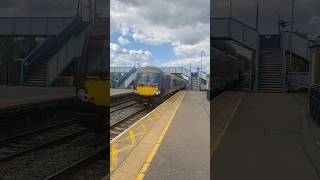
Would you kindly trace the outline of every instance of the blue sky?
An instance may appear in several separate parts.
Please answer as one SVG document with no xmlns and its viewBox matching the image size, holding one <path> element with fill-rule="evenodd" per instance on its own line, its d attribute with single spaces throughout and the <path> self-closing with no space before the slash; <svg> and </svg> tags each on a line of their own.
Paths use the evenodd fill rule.
<svg viewBox="0 0 320 180">
<path fill-rule="evenodd" d="M 154 62 L 151 63 L 147 65 L 151 65 L 158 66 L 162 63 L 168 62 L 170 60 L 175 60 L 182 57 L 178 57 L 174 54 L 173 50 L 173 46 L 169 43 L 164 43 L 160 45 L 151 45 L 143 43 L 136 42 L 132 37 L 127 38 L 130 42 L 131 43 L 122 45 L 118 43 L 118 39 L 121 35 L 121 33 L 117 32 L 111 34 L 110 41 L 112 43 L 118 44 L 121 48 L 136 50 L 136 51 L 141 50 L 148 51 L 152 52 Z"/>
<path fill-rule="evenodd" d="M 190 62 L 194 70 L 200 66 L 201 58 L 201 51 L 205 52 L 202 59 L 203 69 L 209 73 L 210 54 L 209 56 L 210 44 L 210 0 L 200 0 L 196 1 L 192 0 L 160 1 L 130 0 L 110 0 L 110 15 L 111 27 L 110 48 L 111 66 L 132 66 L 137 63 L 141 66 L 177 67 L 182 65 L 182 58 L 185 66 L 189 68 Z M 194 12 L 192 13 L 184 13 L 186 12 Z"/>
</svg>

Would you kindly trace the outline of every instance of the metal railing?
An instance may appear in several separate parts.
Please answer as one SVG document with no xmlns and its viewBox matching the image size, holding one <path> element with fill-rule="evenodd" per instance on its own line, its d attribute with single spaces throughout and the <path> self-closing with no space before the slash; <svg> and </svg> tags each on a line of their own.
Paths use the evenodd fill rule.
<svg viewBox="0 0 320 180">
<path fill-rule="evenodd" d="M 127 84 L 131 82 L 133 79 L 131 76 L 133 73 L 134 75 L 137 70 L 137 68 L 132 68 L 129 72 L 125 73 L 119 80 L 117 84 L 118 89 L 119 88 L 123 87 L 121 88 L 126 88 Z M 128 79 L 130 76 L 131 78 L 128 80 Z M 121 86 L 122 85 L 124 86 Z"/>
<path fill-rule="evenodd" d="M 46 62 L 50 56 L 54 55 L 58 49 L 62 47 L 72 34 L 72 33 L 77 26 L 81 23 L 81 19 L 73 19 L 75 20 L 57 36 L 52 37 L 45 41 L 44 44 L 30 54 L 26 59 L 24 63 L 24 80 L 27 80 L 31 75 L 41 64 Z"/>
<path fill-rule="evenodd" d="M 50 85 L 55 79 L 66 67 L 75 57 L 79 57 L 81 56 L 81 52 L 83 45 L 86 32 L 88 24 L 82 24 L 83 27 L 79 27 L 77 31 L 81 31 L 79 37 L 72 37 L 67 40 L 64 40 L 67 42 L 62 42 L 61 45 L 55 54 L 49 58 L 48 63 L 48 84 Z M 76 34 L 79 32 L 75 33 Z"/>
<path fill-rule="evenodd" d="M 183 74 L 185 76 L 190 77 L 191 75 L 191 71 L 183 67 L 160 67 L 161 70 L 167 73 L 178 74 Z"/>
<path fill-rule="evenodd" d="M 315 85 L 310 88 L 309 103 L 310 113 L 314 121 L 317 121 L 315 122 L 320 123 L 320 85 Z"/>
<path fill-rule="evenodd" d="M 56 35 L 58 34 L 68 26 L 76 17 L 0 17 L 0 36 L 43 36 Z"/>
<path fill-rule="evenodd" d="M 182 74 L 188 77 L 192 76 L 191 75 L 191 71 L 183 67 L 159 67 L 163 72 L 175 74 Z M 134 67 L 110 67 L 110 73 L 127 73 L 131 71 Z"/>
<path fill-rule="evenodd" d="M 308 61 L 310 60 L 309 53 L 310 55 L 310 51 L 309 47 L 311 44 L 310 40 L 308 38 L 298 34 L 299 33 L 293 32 L 292 43 L 292 53 Z M 290 32 L 286 31 L 281 33 L 282 37 L 282 43 L 284 55 L 286 55 L 286 51 L 287 52 L 289 53 L 291 49 L 290 46 Z"/>
<path fill-rule="evenodd" d="M 215 39 L 227 39 L 232 40 L 252 50 L 256 50 L 258 46 L 259 33 L 258 33 L 256 29 L 237 20 L 232 18 L 211 18 L 210 22 L 212 27 L 214 27 L 215 28 L 211 28 L 211 36 Z"/>
</svg>

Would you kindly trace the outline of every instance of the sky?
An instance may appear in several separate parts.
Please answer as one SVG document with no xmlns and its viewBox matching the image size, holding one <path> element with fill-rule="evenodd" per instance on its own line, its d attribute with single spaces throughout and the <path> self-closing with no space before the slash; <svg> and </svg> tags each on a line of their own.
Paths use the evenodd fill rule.
<svg viewBox="0 0 320 180">
<path fill-rule="evenodd" d="M 0 17 L 28 17 L 32 16 L 49 17 L 55 17 L 72 16 L 76 15 L 77 10 L 77 6 L 78 0 L 0 0 Z M 108 16 L 109 14 L 108 8 L 107 4 L 108 0 L 96 0 L 97 6 L 97 12 L 104 16 Z M 85 6 L 89 5 L 87 0 L 83 0 L 83 5 Z"/>
<path fill-rule="evenodd" d="M 259 2 L 260 10 L 260 16 L 259 21 L 261 33 L 271 34 L 273 33 L 277 33 L 278 29 L 277 22 L 278 24 L 278 15 L 279 13 L 284 20 L 291 20 L 291 0 L 232 0 L 232 11 L 233 17 L 254 27 L 256 20 L 256 6 Z M 314 40 L 317 35 L 320 35 L 320 0 L 295 0 L 295 30 L 296 30 L 305 34 L 310 38 Z M 228 17 L 229 13 L 229 4 L 230 0 L 213 0 L 211 4 L 212 9 L 211 16 L 216 17 Z"/>
<path fill-rule="evenodd" d="M 245 23 L 255 28 L 256 20 L 256 8 L 259 3 L 259 27 L 261 34 L 274 34 L 278 32 L 278 25 L 277 27 L 279 13 L 283 20 L 291 20 L 291 0 L 232 0 L 232 17 Z M 307 35 L 311 39 L 316 39 L 317 36 L 320 35 L 320 0 L 295 0 L 295 24 L 294 28 L 295 30 Z M 211 17 L 220 18 L 229 17 L 229 10 L 230 0 L 212 0 L 211 3 Z M 233 45 L 238 52 L 239 53 L 248 57 L 252 56 L 252 52 L 246 49 L 236 45 Z M 286 30 L 290 29 L 290 23 Z"/>
<path fill-rule="evenodd" d="M 171 67 L 180 67 L 183 65 L 188 70 L 191 62 L 192 71 L 201 66 L 201 53 L 202 55 L 202 67 L 203 71 L 209 72 L 210 68 L 209 64 L 210 58 L 209 50 L 210 46 L 210 1 L 208 0 L 153 0 L 110 0 L 110 19 L 111 25 L 110 50 L 111 66 L 122 66 L 131 67 L 135 65 L 146 66 Z"/>
</svg>

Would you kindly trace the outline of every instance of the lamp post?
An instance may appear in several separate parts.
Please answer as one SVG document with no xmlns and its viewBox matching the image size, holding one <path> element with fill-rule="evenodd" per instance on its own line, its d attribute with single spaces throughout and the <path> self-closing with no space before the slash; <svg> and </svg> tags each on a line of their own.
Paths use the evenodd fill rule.
<svg viewBox="0 0 320 180">
<path fill-rule="evenodd" d="M 229 18 L 232 18 L 232 0 L 230 0 L 229 3 Z"/>
<path fill-rule="evenodd" d="M 202 49 L 201 54 L 201 60 L 200 64 L 201 62 L 200 67 L 200 74 L 202 71 L 202 59 L 204 51 Z"/>
<path fill-rule="evenodd" d="M 182 62 L 182 69 L 184 67 L 183 60 L 183 56 L 181 56 Z"/>
<path fill-rule="evenodd" d="M 290 39 L 290 56 L 289 71 L 291 68 L 291 66 L 293 58 L 293 38 L 294 22 L 294 0 L 292 0 L 292 4 L 291 15 L 291 24 Z"/>
</svg>

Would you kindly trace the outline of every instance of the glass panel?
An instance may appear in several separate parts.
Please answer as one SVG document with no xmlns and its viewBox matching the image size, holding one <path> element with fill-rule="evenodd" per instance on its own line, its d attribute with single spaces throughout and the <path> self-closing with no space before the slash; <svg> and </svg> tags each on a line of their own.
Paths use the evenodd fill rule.
<svg viewBox="0 0 320 180">
<path fill-rule="evenodd" d="M 92 76 L 104 74 L 107 74 L 107 53 L 108 51 L 105 45 L 105 40 L 91 40 L 91 41 L 89 45 L 89 50 L 87 55 L 88 59 L 87 71 L 87 75 Z"/>
<path fill-rule="evenodd" d="M 137 74 L 137 85 L 140 86 L 148 85 L 155 86 L 159 85 L 160 79 L 160 74 L 158 73 L 141 73 Z"/>
</svg>

